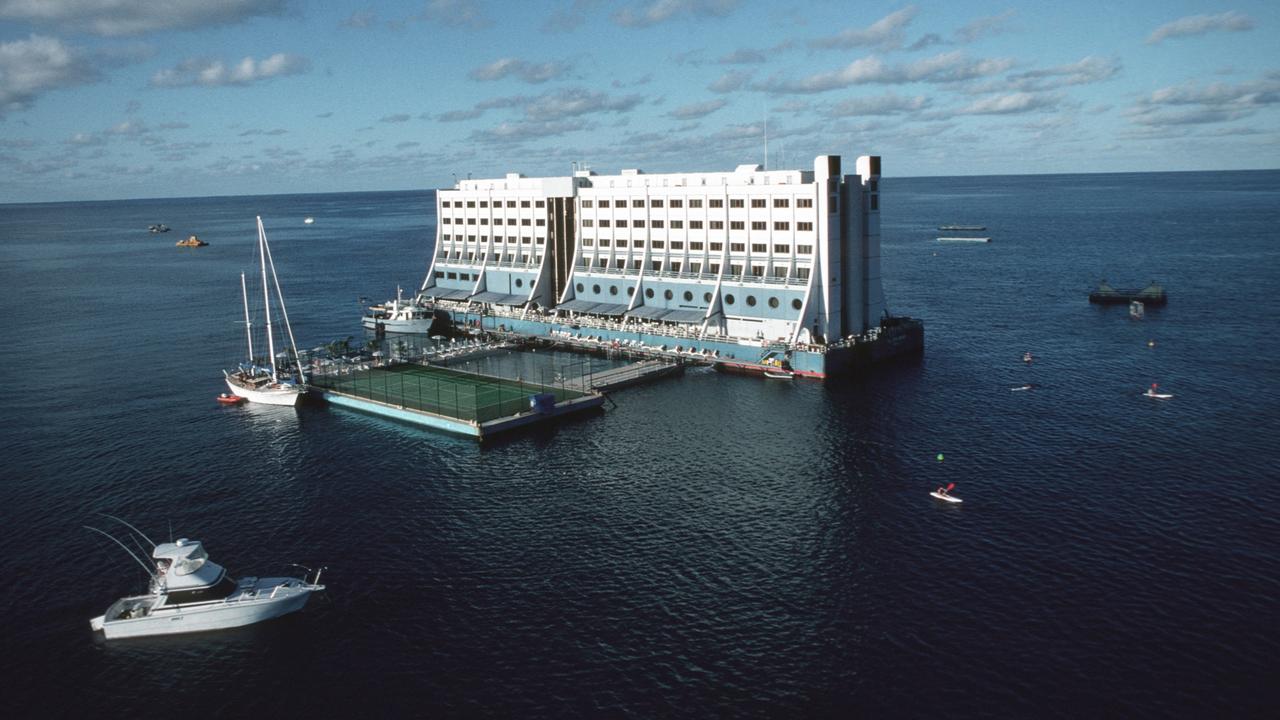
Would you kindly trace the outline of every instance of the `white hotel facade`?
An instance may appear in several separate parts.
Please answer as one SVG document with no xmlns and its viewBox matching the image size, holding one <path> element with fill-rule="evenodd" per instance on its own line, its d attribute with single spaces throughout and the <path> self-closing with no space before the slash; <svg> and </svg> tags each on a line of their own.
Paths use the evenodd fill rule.
<svg viewBox="0 0 1280 720">
<path fill-rule="evenodd" d="M 879 156 L 859 156 L 853 175 L 842 175 L 840 155 L 817 156 L 812 170 L 763 170 L 757 165 L 741 165 L 734 172 L 647 174 L 635 169 L 608 176 L 584 170 L 565 177 L 527 178 L 515 173 L 499 179 L 468 179 L 437 193 L 437 238 L 432 264 L 419 294 L 449 304 L 504 306 L 533 320 L 551 314 L 586 314 L 644 326 L 648 332 L 680 328 L 707 337 L 823 345 L 877 328 L 886 311 L 880 273 Z"/>
</svg>

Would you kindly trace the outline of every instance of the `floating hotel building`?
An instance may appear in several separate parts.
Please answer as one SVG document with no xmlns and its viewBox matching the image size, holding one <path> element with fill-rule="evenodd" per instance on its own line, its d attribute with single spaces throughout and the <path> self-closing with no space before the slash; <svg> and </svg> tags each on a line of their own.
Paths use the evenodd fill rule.
<svg viewBox="0 0 1280 720">
<path fill-rule="evenodd" d="M 480 323 L 531 335 L 563 334 L 587 325 L 594 336 L 713 355 L 725 369 L 765 370 L 782 365 L 802 375 L 825 376 L 923 347 L 923 325 L 917 320 L 888 315 L 880 275 L 880 156 L 859 156 L 854 175 L 843 175 L 840 155 L 816 157 L 812 170 L 764 170 L 758 165 L 742 165 L 732 172 L 647 174 L 635 169 L 608 176 L 582 169 L 567 177 L 529 178 L 513 173 L 503 178 L 465 180 L 437 194 L 437 241 L 432 263 L 419 294 L 456 323 Z"/>
</svg>

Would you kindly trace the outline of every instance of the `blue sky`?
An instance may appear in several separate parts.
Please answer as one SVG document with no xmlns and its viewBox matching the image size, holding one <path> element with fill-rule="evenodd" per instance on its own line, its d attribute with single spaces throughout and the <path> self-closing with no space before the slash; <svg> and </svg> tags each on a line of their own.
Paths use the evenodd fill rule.
<svg viewBox="0 0 1280 720">
<path fill-rule="evenodd" d="M 888 176 L 1280 168 L 1280 2 L 858 2 L 729 0 L 308 2 L 261 0 L 0 0 L 0 202 L 431 188 L 451 185 L 454 176 L 563 175 L 578 161 L 605 173 L 636 166 L 650 172 L 727 170 L 743 162 L 765 162 L 766 124 L 769 167 L 810 167 L 815 154 L 881 154 Z"/>
</svg>

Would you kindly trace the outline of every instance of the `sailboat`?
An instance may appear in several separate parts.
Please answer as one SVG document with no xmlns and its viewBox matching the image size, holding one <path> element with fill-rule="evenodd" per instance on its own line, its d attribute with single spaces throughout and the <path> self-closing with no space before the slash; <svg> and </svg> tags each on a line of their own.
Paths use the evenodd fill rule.
<svg viewBox="0 0 1280 720">
<path fill-rule="evenodd" d="M 270 368 L 254 364 L 253 343 L 253 330 L 249 312 L 247 287 L 244 273 L 240 274 L 246 331 L 248 342 L 248 361 L 231 372 L 224 370 L 226 382 L 231 392 L 252 402 L 274 405 L 295 406 L 305 391 L 306 378 L 300 360 L 260 215 L 257 219 L 258 244 L 261 278 L 263 289 L 265 330 Z M 291 373 L 283 378 L 276 356 L 271 311 L 271 295 L 268 283 L 268 268 L 292 351 L 293 368 L 296 372 L 296 379 Z"/>
</svg>

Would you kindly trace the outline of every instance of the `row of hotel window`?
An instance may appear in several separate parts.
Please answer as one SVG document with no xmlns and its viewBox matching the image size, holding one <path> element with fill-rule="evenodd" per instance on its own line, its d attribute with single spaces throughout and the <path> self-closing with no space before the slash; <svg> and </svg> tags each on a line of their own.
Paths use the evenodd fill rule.
<svg viewBox="0 0 1280 720">
<path fill-rule="evenodd" d="M 766 267 L 762 265 L 745 266 L 740 264 L 729 264 L 727 274 L 731 277 L 745 277 L 762 278 L 771 277 L 777 280 L 786 280 L 790 269 L 787 264 L 774 264 L 771 275 L 766 275 Z M 657 272 L 665 271 L 673 273 L 681 273 L 684 269 L 683 263 L 678 261 L 650 261 L 650 271 Z M 609 259 L 601 257 L 594 260 L 580 257 L 578 267 L 583 269 L 610 270 Z M 795 267 L 793 278 L 802 282 L 810 277 L 810 267 Z M 687 271 L 694 275 L 702 275 L 704 267 L 701 262 L 690 262 Z M 721 263 L 708 263 L 705 268 L 708 275 L 720 275 Z M 448 272 L 447 278 L 452 279 L 470 280 L 474 278 L 468 273 Z M 613 269 L 625 271 L 629 267 L 625 259 L 619 258 L 614 261 Z M 630 270 L 640 271 L 643 263 L 637 259 L 631 261 L 629 265 Z M 517 257 L 509 254 L 501 257 L 504 262 L 513 264 Z M 490 255 L 490 262 L 498 262 L 500 257 L 497 253 Z M 475 254 L 467 254 L 465 261 L 476 262 Z M 521 256 L 520 261 L 527 264 L 531 262 L 530 256 Z M 452 260 L 463 260 L 461 253 L 454 252 Z M 447 277 L 441 271 L 436 271 L 435 276 L 439 278 Z M 541 258 L 533 258 L 533 262 L 540 262 Z M 440 258 L 446 260 L 452 259 L 445 255 Z M 482 253 L 480 260 L 485 260 Z"/>
<path fill-rule="evenodd" d="M 641 197 L 631 199 L 601 199 L 597 201 L 592 199 L 580 199 L 581 207 L 586 208 L 595 207 L 597 202 L 599 207 L 627 207 L 642 208 L 646 207 L 646 200 Z M 490 202 L 486 200 L 453 200 L 441 200 L 442 208 L 489 208 Z M 681 208 L 685 206 L 685 200 L 680 198 L 649 198 L 647 206 L 653 208 Z M 505 207 L 510 208 L 525 208 L 531 207 L 531 200 L 505 200 Z M 729 198 L 729 208 L 746 208 L 746 198 Z M 773 198 L 773 208 L 789 208 L 791 198 Z M 813 198 L 796 198 L 796 208 L 813 208 Z M 724 198 L 711 198 L 706 201 L 709 208 L 724 208 Z M 753 208 L 763 208 L 768 206 L 766 198 L 752 198 L 749 206 Z M 702 208 L 704 200 L 700 198 L 691 198 L 687 200 L 689 208 Z M 532 202 L 533 207 L 545 208 L 545 200 L 537 200 Z M 504 207 L 504 201 L 495 199 L 492 203 L 494 208 Z"/>
<path fill-rule="evenodd" d="M 536 221 L 529 218 L 520 218 L 519 224 L 525 226 L 535 225 L 542 227 L 546 225 L 546 218 L 537 218 Z M 477 218 L 473 217 L 469 217 L 465 219 L 465 224 L 470 225 L 489 225 L 489 217 L 480 217 L 477 224 Z M 440 221 L 444 224 L 463 224 L 463 218 L 452 218 L 449 216 L 443 216 Z M 517 218 L 513 217 L 508 217 L 505 224 L 510 225 L 517 225 Z M 503 225 L 502 218 L 494 218 L 494 225 Z"/>
<path fill-rule="evenodd" d="M 775 280 L 787 280 L 790 268 L 788 264 L 774 264 L 771 274 L 766 274 L 766 266 L 762 265 L 745 266 L 740 264 L 729 264 L 727 274 L 730 278 L 744 277 L 753 278 L 771 278 Z M 615 259 L 612 269 L 607 258 L 600 257 L 593 261 L 589 258 L 580 259 L 577 266 L 585 271 L 624 271 L 628 269 L 627 261 L 621 258 Z M 651 272 L 662 272 L 679 273 L 684 272 L 684 264 L 679 261 L 661 261 L 650 261 Z M 810 277 L 810 267 L 795 267 L 792 277 L 797 280 L 804 281 Z M 688 273 L 692 275 L 703 275 L 704 265 L 699 262 L 691 262 L 688 266 Z M 718 276 L 722 267 L 720 263 L 708 263 L 705 268 L 705 275 Z M 631 260 L 629 270 L 639 271 L 642 265 L 641 260 Z"/>
<path fill-rule="evenodd" d="M 625 248 L 629 247 L 640 248 L 645 247 L 645 240 L 635 240 L 602 238 L 598 240 L 584 236 L 582 243 L 584 247 L 610 247 Z M 700 252 L 705 248 L 714 253 L 723 252 L 724 242 L 691 241 L 687 243 L 689 251 Z M 686 243 L 682 240 L 651 240 L 648 245 L 654 249 L 684 250 Z M 442 233 L 441 242 L 477 242 L 477 236 L 448 235 Z M 811 255 L 813 251 L 813 244 L 797 244 L 794 251 L 800 255 Z M 751 253 L 765 253 L 769 251 L 769 245 L 765 243 L 750 243 Z M 773 252 L 777 254 L 791 254 L 790 244 L 772 244 Z M 730 252 L 735 253 L 746 252 L 747 243 L 729 243 Z M 517 244 L 517 237 L 506 237 L 505 242 L 512 245 Z M 531 240 L 526 237 L 521 237 L 518 244 L 530 244 Z M 497 243 L 502 243 L 504 239 L 500 236 L 491 239 Z M 537 245 L 544 245 L 544 239 L 538 238 Z M 459 251 L 455 251 L 456 258 Z"/>
<path fill-rule="evenodd" d="M 470 242 L 477 242 L 477 236 L 473 235 L 459 235 L 441 234 L 441 241 L 446 242 L 454 241 L 461 242 L 465 241 Z M 540 246 L 545 244 L 545 238 L 540 238 L 531 239 L 528 237 L 519 237 L 519 244 L 528 244 L 535 243 Z M 499 243 L 503 242 L 504 238 L 500 236 L 495 236 L 491 238 L 483 238 L 484 243 L 490 240 Z M 513 236 L 505 237 L 505 241 L 510 244 L 517 244 L 517 238 Z"/>
<path fill-rule="evenodd" d="M 603 200 L 595 201 L 591 199 L 581 199 L 581 208 L 594 208 L 596 201 L 600 208 L 614 207 L 619 208 L 631 207 L 638 208 L 646 208 L 646 201 L 642 198 Z M 656 198 L 649 198 L 647 207 L 656 208 L 681 208 L 685 206 L 685 199 L 675 198 L 668 199 Z M 790 208 L 791 198 L 773 198 L 773 208 Z M 729 198 L 729 208 L 746 208 L 746 198 Z M 796 198 L 796 208 L 813 208 L 813 198 Z M 752 198 L 749 206 L 753 208 L 764 208 L 768 206 L 766 198 Z M 706 201 L 710 208 L 724 208 L 724 198 L 710 198 Z M 688 201 L 688 208 L 703 208 L 703 199 L 691 197 Z"/>
<path fill-rule="evenodd" d="M 603 218 L 598 220 L 598 226 L 602 228 L 614 227 L 623 228 L 628 227 L 628 219 L 620 219 L 612 220 Z M 775 231 L 788 231 L 792 228 L 790 221 L 774 221 L 773 226 Z M 813 222 L 796 222 L 796 231 L 813 231 Z M 708 223 L 710 230 L 723 230 L 725 225 L 724 221 L 711 219 Z M 746 230 L 745 221 L 729 221 L 729 230 Z M 751 221 L 751 230 L 768 230 L 768 224 L 764 221 Z M 652 219 L 649 226 L 655 229 L 665 229 L 666 225 L 664 221 L 659 219 Z M 684 220 L 669 220 L 671 229 L 678 230 L 684 229 Z M 700 220 L 690 220 L 688 224 L 691 230 L 703 229 L 704 223 Z M 635 219 L 629 222 L 631 227 L 640 228 L 645 227 L 645 219 Z M 595 224 L 591 218 L 583 218 L 582 223 L 583 227 L 594 227 Z"/>
<path fill-rule="evenodd" d="M 449 200 L 441 200 L 442 207 L 447 208 L 453 207 L 458 208 L 464 208 L 464 201 L 460 200 L 451 201 Z M 504 205 L 508 208 L 513 208 L 517 207 L 517 201 L 513 200 L 506 200 Z M 532 205 L 530 200 L 520 200 L 519 207 L 524 208 L 528 208 Z M 477 201 L 465 201 L 465 208 L 477 208 Z M 496 199 L 493 203 L 493 208 L 498 208 L 503 207 L 503 201 Z M 545 208 L 545 200 L 538 200 L 534 203 L 537 208 Z M 490 203 L 486 200 L 478 201 L 480 208 L 488 208 Z"/>
<path fill-rule="evenodd" d="M 779 298 L 771 296 L 767 298 L 767 303 L 770 308 L 778 308 L 780 304 Z M 757 305 L 757 298 L 753 295 L 746 295 L 745 300 L 746 304 L 753 307 Z M 725 294 L 724 299 L 725 304 L 730 305 L 736 304 L 736 297 L 732 294 Z M 684 302 L 692 302 L 694 298 L 693 292 L 685 290 L 682 295 Z M 672 289 L 665 289 L 663 293 L 664 300 L 671 301 L 675 297 Z M 644 292 L 645 299 L 653 299 L 656 295 L 654 288 L 646 288 Z M 802 306 L 802 301 L 798 298 L 793 298 L 791 304 L 792 309 L 799 310 Z M 702 296 L 703 303 L 709 305 L 712 299 L 712 292 L 704 292 Z M 607 290 L 610 295 L 615 296 L 619 295 L 619 288 L 615 285 L 610 285 Z M 602 287 L 596 283 L 592 288 L 592 292 L 596 295 L 602 295 Z M 576 283 L 575 288 L 578 293 L 585 293 L 584 283 Z M 625 293 L 629 296 L 634 295 L 634 287 L 627 287 Z"/>
<path fill-rule="evenodd" d="M 606 248 L 612 246 L 625 249 L 629 244 L 633 247 L 644 248 L 644 241 L 638 240 L 630 242 L 625 239 L 610 240 L 602 237 L 598 242 L 598 247 Z M 672 241 L 652 240 L 649 247 L 656 249 L 684 250 L 685 241 Z M 768 243 L 750 243 L 751 253 L 766 253 L 770 250 Z M 795 245 L 795 253 L 801 255 L 812 255 L 814 246 L 807 244 Z M 791 254 L 792 246 L 788 244 L 773 244 L 773 252 L 777 254 Z M 741 253 L 746 252 L 747 243 L 729 243 L 730 253 Z M 709 252 L 718 253 L 723 251 L 724 243 L 720 242 L 706 243 Z M 702 251 L 705 243 L 698 241 L 688 242 L 689 250 L 695 252 Z M 582 243 L 584 247 L 593 247 L 597 242 L 591 238 L 583 238 Z"/>
</svg>

